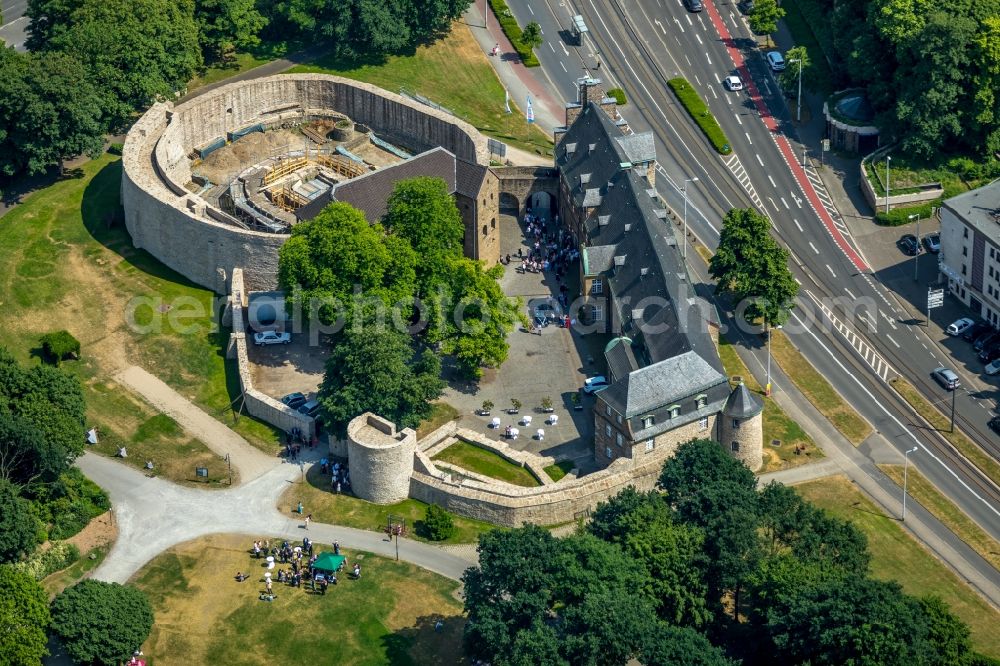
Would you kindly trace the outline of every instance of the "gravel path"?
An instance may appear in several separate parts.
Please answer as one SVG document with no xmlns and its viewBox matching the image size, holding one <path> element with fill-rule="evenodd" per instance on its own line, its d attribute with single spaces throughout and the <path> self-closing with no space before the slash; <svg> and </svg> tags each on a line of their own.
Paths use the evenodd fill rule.
<svg viewBox="0 0 1000 666">
<path fill-rule="evenodd" d="M 131 366 L 116 375 L 117 381 L 142 396 L 160 411 L 174 419 L 184 430 L 206 444 L 209 449 L 223 457 L 229 454 L 232 465 L 238 472 L 241 484 L 245 484 L 257 478 L 281 464 L 281 459 L 267 455 L 247 442 L 244 438 L 207 413 L 156 377 L 138 366 Z"/>
</svg>

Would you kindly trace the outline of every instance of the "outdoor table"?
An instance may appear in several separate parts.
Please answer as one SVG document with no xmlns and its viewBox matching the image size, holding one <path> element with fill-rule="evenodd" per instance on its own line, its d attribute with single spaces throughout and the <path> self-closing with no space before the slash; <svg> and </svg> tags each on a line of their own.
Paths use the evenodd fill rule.
<svg viewBox="0 0 1000 666">
<path fill-rule="evenodd" d="M 492 427 L 495 429 L 500 427 L 501 423 L 501 419 L 497 417 L 494 417 L 491 422 Z"/>
<path fill-rule="evenodd" d="M 268 563 L 267 568 L 269 571 L 275 568 L 275 563 L 272 561 Z"/>
<path fill-rule="evenodd" d="M 266 561 L 270 564 L 274 562 L 274 557 L 272 556 L 268 556 L 266 559 Z"/>
<path fill-rule="evenodd" d="M 530 415 L 526 415 L 522 417 L 522 422 L 524 426 L 530 426 L 531 422 L 532 422 L 532 418 Z"/>
<path fill-rule="evenodd" d="M 538 440 L 543 440 L 544 438 L 544 429 L 539 428 L 536 432 L 536 436 Z"/>
<path fill-rule="evenodd" d="M 558 419 L 559 419 L 558 415 L 553 414 L 549 417 L 548 422 L 549 420 L 550 425 L 555 425 L 558 423 Z"/>
</svg>

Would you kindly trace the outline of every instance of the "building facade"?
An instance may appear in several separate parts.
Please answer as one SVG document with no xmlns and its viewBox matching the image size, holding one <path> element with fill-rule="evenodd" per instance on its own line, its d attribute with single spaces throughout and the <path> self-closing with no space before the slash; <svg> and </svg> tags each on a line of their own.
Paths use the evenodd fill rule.
<svg viewBox="0 0 1000 666">
<path fill-rule="evenodd" d="M 974 315 L 979 316 L 996 327 L 1000 327 L 1000 180 L 946 200 L 941 209 L 941 249 L 938 257 L 940 271 L 947 282 L 950 293 L 968 306 Z"/>
</svg>

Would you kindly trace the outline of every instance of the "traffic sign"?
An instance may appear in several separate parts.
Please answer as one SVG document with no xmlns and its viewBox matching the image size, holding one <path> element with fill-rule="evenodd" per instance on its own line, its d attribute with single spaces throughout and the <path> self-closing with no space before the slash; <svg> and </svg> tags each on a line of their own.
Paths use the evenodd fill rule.
<svg viewBox="0 0 1000 666">
<path fill-rule="evenodd" d="M 930 309 L 943 306 L 944 294 L 944 288 L 940 289 L 929 289 L 927 299 L 927 309 Z"/>
<path fill-rule="evenodd" d="M 822 142 L 822 150 L 825 151 L 829 151 L 830 149 L 830 140 L 828 139 L 823 139 Z"/>
</svg>

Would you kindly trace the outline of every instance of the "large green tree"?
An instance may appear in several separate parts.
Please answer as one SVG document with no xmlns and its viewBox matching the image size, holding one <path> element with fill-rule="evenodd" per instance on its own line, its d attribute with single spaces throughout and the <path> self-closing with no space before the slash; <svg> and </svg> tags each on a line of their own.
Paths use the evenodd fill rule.
<svg viewBox="0 0 1000 666">
<path fill-rule="evenodd" d="M 47 631 L 50 621 L 48 598 L 43 588 L 30 575 L 16 570 L 8 565 L 0 565 L 0 613 L 0 662 L 8 666 L 36 666 L 49 654 L 47 648 Z"/>
<path fill-rule="evenodd" d="M 445 180 L 426 176 L 398 181 L 387 203 L 387 211 L 382 221 L 388 231 L 408 241 L 419 259 L 416 268 L 417 284 L 420 295 L 429 294 L 442 285 L 448 284 L 453 261 L 462 258 L 464 226 L 453 197 L 448 191 Z"/>
<path fill-rule="evenodd" d="M 65 590 L 56 597 L 52 605 L 52 627 L 61 639 L 68 655 L 79 663 L 115 666 L 127 660 L 148 636 L 153 624 L 154 616 L 149 601 L 141 591 L 133 587 L 87 579 Z"/>
<path fill-rule="evenodd" d="M 320 320 L 325 324 L 332 324 L 340 313 L 352 320 L 358 308 L 366 309 L 369 302 L 379 303 L 386 308 L 399 305 L 403 321 L 409 318 L 410 304 L 416 290 L 415 271 L 417 257 L 406 240 L 386 233 L 382 225 L 369 223 L 362 212 L 344 203 L 334 203 L 327 207 L 315 219 L 294 226 L 290 237 L 279 252 L 279 284 L 307 312 L 318 304 Z"/>
<path fill-rule="evenodd" d="M 28 0 L 24 14 L 30 19 L 26 29 L 27 36 L 26 47 L 31 51 L 37 51 L 47 48 L 52 39 L 61 34 L 70 27 L 73 13 L 84 4 L 85 0 Z"/>
<path fill-rule="evenodd" d="M 202 63 L 193 0 L 85 0 L 70 13 L 68 25 L 48 42 L 47 48 L 70 54 L 85 66 L 90 80 L 98 89 L 101 96 L 101 106 L 110 129 L 122 128 L 136 109 L 144 109 L 159 97 L 170 98 L 183 88 Z"/>
<path fill-rule="evenodd" d="M 195 4 L 195 19 L 198 26 L 200 43 L 206 59 L 218 60 L 231 53 L 236 49 L 244 50 L 260 43 L 259 34 L 267 24 L 267 19 L 258 11 L 255 0 L 197 0 Z"/>
<path fill-rule="evenodd" d="M 103 148 L 103 123 L 100 97 L 88 78 L 85 69 L 76 59 L 61 53 L 20 54 L 9 48 L 1 48 L 0 53 L 0 176 L 39 173 L 67 158 L 84 154 L 95 157 Z"/>
<path fill-rule="evenodd" d="M 14 562 L 33 551 L 36 543 L 37 522 L 33 515 L 31 504 L 20 496 L 20 489 L 5 479 L 0 479 L 0 562 Z"/>
<path fill-rule="evenodd" d="M 770 222 L 767 217 L 752 209 L 732 209 L 725 215 L 717 251 L 709 262 L 709 272 L 717 281 L 718 288 L 734 297 L 748 322 L 761 317 L 768 326 L 778 326 L 786 321 L 798 290 L 798 286 L 788 266 L 789 253 L 770 236 Z"/>
<path fill-rule="evenodd" d="M 708 638 L 692 629 L 661 624 L 646 636 L 639 661 L 646 666 L 737 666 L 738 662 L 728 658 L 721 649 L 712 645 Z"/>
<path fill-rule="evenodd" d="M 770 36 L 777 31 L 777 23 L 785 16 L 785 10 L 778 5 L 777 0 L 756 0 L 753 10 L 749 12 L 747 17 L 751 30 L 758 34 L 762 34 L 767 36 L 768 44 L 770 44 Z"/>
<path fill-rule="evenodd" d="M 339 335 L 326 364 L 326 371 L 319 392 L 322 410 L 334 432 L 343 438 L 349 420 L 369 410 L 394 422 L 400 427 L 414 427 L 431 413 L 430 401 L 441 395 L 444 385 L 440 377 L 440 360 L 431 350 L 424 350 L 418 357 L 414 352 L 408 335 L 389 326 L 372 324 L 346 330 Z"/>
</svg>

